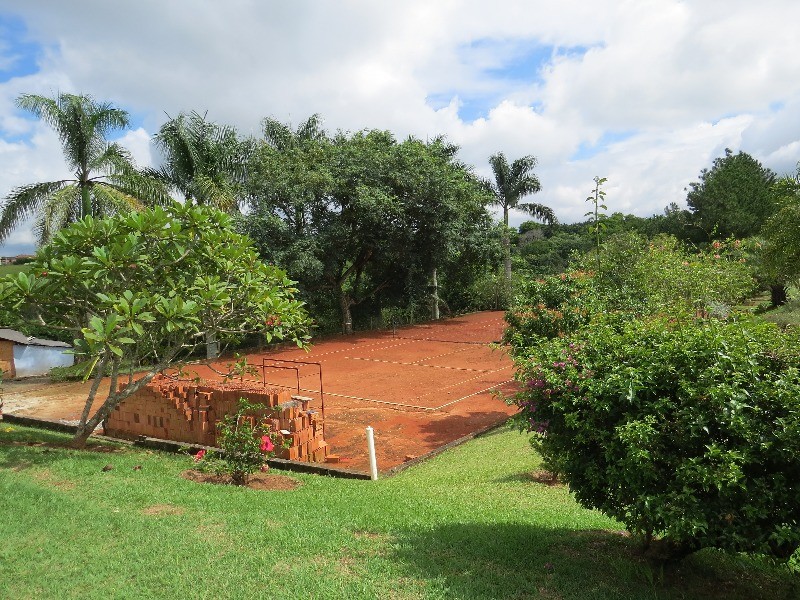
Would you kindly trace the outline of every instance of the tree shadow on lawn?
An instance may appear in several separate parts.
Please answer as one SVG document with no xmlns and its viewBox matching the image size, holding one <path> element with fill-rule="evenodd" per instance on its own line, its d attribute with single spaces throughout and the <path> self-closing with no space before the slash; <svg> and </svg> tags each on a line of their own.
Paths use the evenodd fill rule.
<svg viewBox="0 0 800 600">
<path fill-rule="evenodd" d="M 12 427 L 7 430 L 0 429 L 0 470 L 5 469 L 20 471 L 32 467 L 47 466 L 62 460 L 68 460 L 74 463 L 96 463 L 99 456 L 106 454 L 110 455 L 124 453 L 126 448 L 114 445 L 94 442 L 90 441 L 85 449 L 74 449 L 69 447 L 70 438 L 61 434 L 37 430 L 25 430 Z"/>
<path fill-rule="evenodd" d="M 485 599 L 512 598 L 596 599 L 601 600 L 630 598 L 749 600 L 795 598 L 800 590 L 797 579 L 786 568 L 769 565 L 767 561 L 732 556 L 709 550 L 699 552 L 677 565 L 656 566 L 641 556 L 639 543 L 620 531 L 551 529 L 522 524 L 464 524 L 442 525 L 431 530 L 407 531 L 398 535 L 394 557 L 411 571 L 412 576 L 442 582 L 448 597 Z"/>
</svg>

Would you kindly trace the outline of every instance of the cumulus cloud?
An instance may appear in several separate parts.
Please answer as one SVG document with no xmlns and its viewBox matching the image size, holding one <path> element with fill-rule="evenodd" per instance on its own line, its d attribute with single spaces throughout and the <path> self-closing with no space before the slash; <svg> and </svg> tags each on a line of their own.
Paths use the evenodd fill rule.
<svg viewBox="0 0 800 600">
<path fill-rule="evenodd" d="M 82 92 L 129 109 L 138 127 L 121 139 L 142 166 L 153 163 L 147 138 L 171 115 L 190 110 L 207 111 L 210 119 L 236 126 L 243 134 L 260 134 L 260 120 L 267 116 L 297 123 L 319 112 L 328 130 L 389 129 L 401 138 L 411 134 L 423 138 L 444 134 L 462 147 L 461 158 L 489 177 L 488 156 L 500 150 L 511 158 L 533 153 L 544 190 L 532 200 L 550 204 L 563 221 L 582 219 L 594 175 L 607 176 L 609 208 L 644 216 L 661 211 L 670 201 L 684 202 L 686 186 L 726 148 L 746 150 L 779 172 L 793 171 L 800 148 L 800 39 L 795 33 L 800 5 L 787 0 L 682 2 L 678 0 L 643 0 L 635 2 L 566 0 L 557 4 L 542 1 L 416 0 L 351 0 L 340 3 L 247 1 L 146 0 L 110 5 L 99 0 L 54 3 L 44 0 L 5 0 L 4 10 L 25 22 L 28 42 L 37 44 L 38 70 L 0 82 L 0 155 L 8 166 L 0 176 L 0 194 L 21 183 L 54 178 L 62 167 L 57 140 L 12 107 L 18 93 Z M 518 225 L 524 215 L 514 214 L 511 222 Z"/>
</svg>

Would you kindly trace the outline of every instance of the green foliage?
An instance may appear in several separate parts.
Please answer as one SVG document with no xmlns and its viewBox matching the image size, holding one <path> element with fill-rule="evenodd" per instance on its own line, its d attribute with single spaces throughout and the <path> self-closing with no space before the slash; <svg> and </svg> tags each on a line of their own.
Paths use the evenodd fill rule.
<svg viewBox="0 0 800 600">
<path fill-rule="evenodd" d="M 61 228 L 86 216 L 100 217 L 141 208 L 145 203 L 164 203 L 168 198 L 159 182 L 136 171 L 128 151 L 117 144 L 107 142 L 108 133 L 129 127 L 129 120 L 126 112 L 107 103 L 99 103 L 89 96 L 60 93 L 54 98 L 25 93 L 17 99 L 17 106 L 29 111 L 53 127 L 60 138 L 68 170 L 74 174 L 74 178 L 25 185 L 12 190 L 0 209 L 0 241 L 6 238 L 15 227 L 31 215 L 36 215 L 35 229 L 40 244 L 49 242 Z"/>
<path fill-rule="evenodd" d="M 766 553 L 786 558 L 800 545 L 800 461 L 800 376 L 798 372 L 800 349 L 797 338 L 781 334 L 774 326 L 747 319 L 686 321 L 660 317 L 625 321 L 597 319 L 574 335 L 541 341 L 529 360 L 518 362 L 518 378 L 526 387 L 515 399 L 521 410 L 515 419 L 522 429 L 536 432 L 534 443 L 552 469 L 565 477 L 581 505 L 598 509 L 624 523 L 630 530 L 647 536 L 662 535 L 681 553 L 707 547 Z"/>
<path fill-rule="evenodd" d="M 800 183 L 797 176 L 783 178 L 772 188 L 781 205 L 776 214 L 768 219 L 762 231 L 762 235 L 765 241 L 762 255 L 764 271 L 767 278 L 772 282 L 787 283 L 795 283 L 800 282 Z"/>
<path fill-rule="evenodd" d="M 311 311 L 323 322 L 333 322 L 332 315 L 339 313 L 339 327 L 377 317 L 382 306 L 426 305 L 430 296 L 429 285 L 433 268 L 438 271 L 441 287 L 440 296 L 447 297 L 451 288 L 466 288 L 478 270 L 473 265 L 485 265 L 492 253 L 491 228 L 485 207 L 488 198 L 471 171 L 455 159 L 457 148 L 439 138 L 426 143 L 411 137 L 399 144 L 389 132 L 374 130 L 328 137 L 319 127 L 316 117 L 294 130 L 273 120 L 265 121 L 265 139 L 249 167 L 252 211 L 240 220 L 240 228 L 254 239 L 265 260 L 286 266 L 288 272 L 298 279 L 303 296 L 309 299 Z M 465 295 L 461 292 L 452 295 L 460 301 Z"/>
<path fill-rule="evenodd" d="M 729 149 L 725 149 L 725 156 L 716 158 L 711 169 L 702 169 L 699 182 L 692 182 L 686 199 L 696 223 L 706 234 L 708 239 L 723 239 L 729 237 L 743 238 L 757 235 L 766 220 L 775 213 L 777 208 L 772 188 L 776 178 L 775 174 L 747 153 L 741 152 L 735 154 Z"/>
<path fill-rule="evenodd" d="M 599 253 L 601 245 L 601 235 L 606 228 L 606 222 L 607 216 L 605 212 L 608 208 L 605 202 L 606 193 L 601 186 L 607 182 L 607 178 L 602 178 L 594 176 L 595 187 L 591 195 L 586 198 L 586 202 L 590 202 L 593 206 L 593 210 L 588 212 L 583 216 L 590 216 L 589 233 L 594 237 L 595 243 L 595 250 Z"/>
<path fill-rule="evenodd" d="M 480 276 L 473 280 L 467 291 L 469 300 L 468 306 L 475 310 L 501 310 L 508 307 L 512 296 L 512 292 L 514 281 L 509 282 L 503 275 L 491 272 L 485 272 Z"/>
<path fill-rule="evenodd" d="M 576 331 L 587 324 L 597 304 L 590 299 L 593 292 L 594 281 L 590 273 L 574 271 L 556 276 L 547 276 L 541 279 L 529 280 L 523 283 L 515 300 L 513 308 L 507 312 L 505 318 L 509 326 L 504 333 L 504 341 L 510 344 L 514 355 L 524 355 L 531 349 L 536 348 L 542 340 L 558 338 Z"/>
<path fill-rule="evenodd" d="M 236 413 L 226 415 L 218 422 L 217 445 L 222 452 L 209 454 L 203 449 L 195 455 L 194 460 L 198 468 L 229 476 L 233 485 L 246 485 L 253 473 L 266 467 L 267 460 L 274 455 L 276 432 L 271 430 L 271 425 L 264 416 L 267 409 L 264 405 L 250 403 L 246 398 L 240 398 Z"/>
<path fill-rule="evenodd" d="M 763 319 L 775 323 L 782 329 L 787 330 L 792 329 L 795 333 L 800 330 L 800 298 L 797 297 L 797 291 L 795 287 L 793 297 L 785 304 L 776 309 L 767 311 L 759 315 Z"/>
<path fill-rule="evenodd" d="M 96 373 L 76 440 L 90 433 L 108 414 L 116 404 L 150 380 L 160 370 L 188 356 L 199 345 L 204 344 L 209 334 L 222 343 L 234 342 L 249 333 L 262 333 L 268 342 L 277 339 L 293 339 L 301 346 L 307 338 L 305 312 L 294 298 L 294 289 L 283 271 L 260 262 L 249 240 L 232 230 L 230 217 L 212 208 L 177 204 L 104 219 L 85 218 L 59 233 L 53 242 L 39 250 L 29 272 L 7 277 L 0 282 L 0 302 L 5 310 L 15 310 L 51 327 L 70 332 L 74 338 L 75 354 L 86 361 L 87 374 Z M 146 361 L 153 366 L 145 375 L 121 391 L 116 390 L 122 364 Z M 89 411 L 101 376 L 111 367 L 111 392 L 101 407 L 90 420 Z"/>
<path fill-rule="evenodd" d="M 509 324 L 506 334 L 524 388 L 513 401 L 521 408 L 516 420 L 521 429 L 534 432 L 534 441 L 552 470 L 562 475 L 583 505 L 601 510 L 650 540 L 653 535 L 663 536 L 672 552 L 685 553 L 705 546 L 761 552 L 787 557 L 799 543 L 800 491 L 792 482 L 800 465 L 794 458 L 796 441 L 786 439 L 800 428 L 798 360 L 800 343 L 768 324 L 731 316 L 731 305 L 753 288 L 747 245 L 737 240 L 713 242 L 705 252 L 689 253 L 673 238 L 663 236 L 650 240 L 630 233 L 609 238 L 598 253 L 587 254 L 573 264 L 588 269 L 530 281 L 521 290 L 506 318 Z"/>
<path fill-rule="evenodd" d="M 727 314 L 731 305 L 753 291 L 753 279 L 740 242 L 715 242 L 707 251 L 693 253 L 684 249 L 676 239 L 666 236 L 660 236 L 650 241 L 639 235 L 629 233 L 610 237 L 598 252 L 589 253 L 573 261 L 573 269 L 563 274 L 527 280 L 522 283 L 506 319 L 509 325 L 505 335 L 516 354 L 537 345 L 539 337 L 549 338 L 571 334 L 588 325 L 596 316 L 613 313 L 621 320 L 661 313 L 675 314 Z"/>
<path fill-rule="evenodd" d="M 243 194 L 242 190 L 247 162 L 253 145 L 249 142 L 240 140 L 234 128 L 207 121 L 205 116 L 192 111 L 188 115 L 182 113 L 163 124 L 154 138 L 154 143 L 163 154 L 164 162 L 160 168 L 149 173 L 180 193 L 186 201 L 209 206 L 230 212 L 238 208 Z"/>
</svg>

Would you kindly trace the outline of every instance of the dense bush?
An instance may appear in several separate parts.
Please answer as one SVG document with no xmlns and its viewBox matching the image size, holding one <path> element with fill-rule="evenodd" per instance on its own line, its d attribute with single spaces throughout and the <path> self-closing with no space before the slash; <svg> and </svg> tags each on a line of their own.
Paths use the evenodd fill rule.
<svg viewBox="0 0 800 600">
<path fill-rule="evenodd" d="M 510 343 L 523 389 L 514 399 L 520 410 L 515 419 L 522 430 L 533 432 L 533 441 L 550 468 L 567 482 L 580 502 L 614 517 L 649 541 L 654 536 L 662 537 L 670 551 L 678 553 L 709 546 L 787 556 L 800 544 L 800 396 L 800 342 L 772 325 L 732 314 L 729 306 L 753 287 L 750 269 L 739 242 L 716 242 L 704 252 L 689 253 L 670 237 L 651 240 L 627 233 L 609 240 L 599 249 L 572 263 L 581 270 L 530 281 L 522 287 L 507 317 L 506 341 Z"/>
<path fill-rule="evenodd" d="M 553 275 L 527 281 L 521 284 L 513 308 L 506 313 L 505 319 L 509 326 L 505 332 L 505 342 L 510 344 L 514 355 L 523 355 L 530 349 L 536 347 L 541 338 L 550 339 L 574 332 L 587 323 L 597 304 L 592 297 L 594 290 L 593 274 L 584 272 L 569 272 L 557 276 Z"/>
<path fill-rule="evenodd" d="M 535 432 L 534 443 L 552 469 L 564 478 L 581 503 L 619 519 L 634 533 L 663 536 L 681 553 L 705 547 L 768 553 L 788 557 L 800 542 L 800 343 L 769 324 L 748 319 L 726 321 L 706 318 L 689 322 L 662 317 L 612 322 L 599 319 L 578 334 L 542 342 L 531 359 L 518 362 L 518 377 L 526 387 L 515 399 L 521 410 L 516 418 L 521 428 Z"/>
<path fill-rule="evenodd" d="M 658 314 L 708 314 L 727 315 L 730 306 L 753 290 L 754 283 L 749 266 L 735 243 L 717 243 L 704 252 L 688 252 L 673 238 L 662 235 L 651 241 L 637 234 L 626 233 L 612 238 L 604 244 L 598 256 L 594 251 L 574 261 L 573 271 L 529 280 L 518 286 L 518 292 L 505 318 L 509 325 L 505 337 L 515 355 L 523 355 L 538 344 L 539 338 L 547 339 L 573 333 L 589 324 L 594 316 L 613 314 L 622 319 Z"/>
</svg>

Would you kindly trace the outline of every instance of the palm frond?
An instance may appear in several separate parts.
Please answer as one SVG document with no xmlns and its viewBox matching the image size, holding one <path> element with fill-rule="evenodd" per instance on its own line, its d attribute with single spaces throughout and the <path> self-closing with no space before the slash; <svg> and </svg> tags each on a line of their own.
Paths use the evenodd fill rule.
<svg viewBox="0 0 800 600">
<path fill-rule="evenodd" d="M 0 210 L 0 242 L 4 241 L 15 227 L 38 210 L 49 198 L 64 188 L 75 182 L 70 180 L 54 181 L 22 186 L 14 189 L 6 198 Z"/>
<path fill-rule="evenodd" d="M 71 183 L 49 195 L 45 200 L 39 211 L 34 227 L 38 245 L 42 246 L 50 242 L 59 230 L 78 220 L 81 215 L 81 195 L 79 186 L 75 183 Z"/>
<path fill-rule="evenodd" d="M 552 209 L 546 205 L 535 203 L 521 203 L 516 206 L 516 208 L 525 212 L 549 225 L 554 225 L 558 223 L 557 217 Z"/>
<path fill-rule="evenodd" d="M 138 198 L 111 184 L 106 182 L 95 182 L 91 189 L 94 201 L 98 209 L 95 215 L 101 217 L 110 216 L 114 214 L 124 213 L 141 210 L 144 207 Z"/>
<path fill-rule="evenodd" d="M 195 179 L 196 198 L 198 202 L 205 205 L 212 206 L 223 211 L 228 212 L 232 211 L 239 205 L 232 187 L 226 182 L 218 182 L 209 177 L 202 175 L 198 175 Z"/>
<path fill-rule="evenodd" d="M 512 208 L 516 207 L 521 197 L 540 191 L 541 187 L 539 180 L 532 171 L 536 164 L 536 159 L 532 156 L 524 156 L 514 161 L 509 165 L 508 161 L 503 153 L 499 152 L 488 159 L 493 172 L 495 181 L 491 189 L 497 199 L 496 203 L 504 208 Z"/>
</svg>

